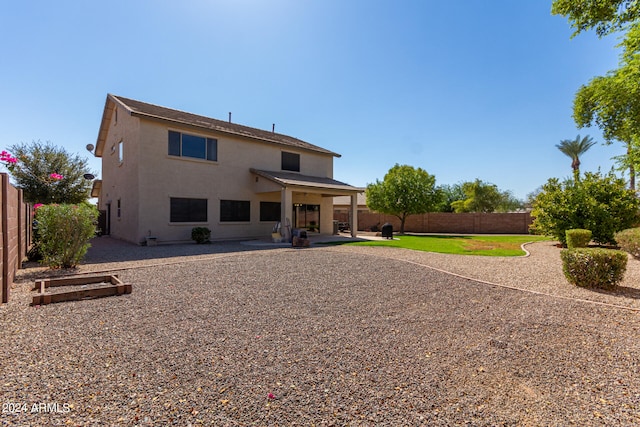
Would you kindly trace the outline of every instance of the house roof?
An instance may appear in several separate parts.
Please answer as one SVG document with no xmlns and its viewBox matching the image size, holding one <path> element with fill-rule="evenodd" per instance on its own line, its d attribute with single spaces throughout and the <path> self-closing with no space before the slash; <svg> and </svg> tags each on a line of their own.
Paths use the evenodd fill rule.
<svg viewBox="0 0 640 427">
<path fill-rule="evenodd" d="M 331 178 L 305 175 L 293 172 L 278 172 L 252 169 L 250 171 L 256 175 L 261 176 L 285 187 L 306 187 L 311 189 L 324 190 L 329 192 L 334 191 L 345 194 L 344 192 L 352 193 L 362 191 L 362 189 L 358 188 Z"/>
<path fill-rule="evenodd" d="M 114 95 L 108 93 L 96 147 L 96 156 L 101 156 L 104 148 L 108 127 L 115 105 L 118 104 L 128 110 L 131 115 L 139 117 L 198 128 L 219 133 L 247 138 L 267 143 L 290 147 L 340 157 L 339 154 L 290 136 L 207 117 Z"/>
</svg>

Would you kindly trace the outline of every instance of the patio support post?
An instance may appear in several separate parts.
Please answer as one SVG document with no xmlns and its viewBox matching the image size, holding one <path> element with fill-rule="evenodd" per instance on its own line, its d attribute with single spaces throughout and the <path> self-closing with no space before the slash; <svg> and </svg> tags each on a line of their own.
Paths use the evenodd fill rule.
<svg viewBox="0 0 640 427">
<path fill-rule="evenodd" d="M 293 203 L 292 190 L 286 187 L 282 187 L 281 192 L 281 233 L 284 240 L 288 242 L 291 237 L 291 228 L 287 229 L 286 225 L 289 224 L 292 228 L 293 224 L 291 224 L 293 211 Z M 287 218 L 290 221 L 287 223 Z"/>
<path fill-rule="evenodd" d="M 351 216 L 350 214 L 351 221 L 350 228 L 352 237 L 357 237 L 358 217 L 357 193 L 353 193 L 351 196 Z"/>
</svg>

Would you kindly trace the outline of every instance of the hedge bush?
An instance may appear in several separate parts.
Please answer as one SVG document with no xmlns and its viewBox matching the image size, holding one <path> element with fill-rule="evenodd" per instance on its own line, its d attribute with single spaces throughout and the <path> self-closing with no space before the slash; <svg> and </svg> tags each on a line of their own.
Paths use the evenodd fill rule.
<svg viewBox="0 0 640 427">
<path fill-rule="evenodd" d="M 566 249 L 561 252 L 561 257 L 563 264 L 563 271 L 568 281 L 576 286 L 609 289 L 613 288 L 621 282 L 625 273 L 627 264 L 627 254 L 623 251 L 607 249 L 593 248 L 577 248 L 575 249 Z"/>
<path fill-rule="evenodd" d="M 640 259 L 640 228 L 633 228 L 631 229 L 627 229 L 616 233 L 615 238 L 620 248 L 630 254 L 635 258 Z"/>
<path fill-rule="evenodd" d="M 568 249 L 578 248 L 582 248 L 587 247 L 590 241 L 591 241 L 592 233 L 590 230 L 582 229 L 571 229 L 566 231 L 566 241 Z"/>
<path fill-rule="evenodd" d="M 211 230 L 206 227 L 194 227 L 192 230 L 191 236 L 192 240 L 193 240 L 198 244 L 208 243 L 211 236 Z"/>
<path fill-rule="evenodd" d="M 93 206 L 87 204 L 73 205 L 66 204 L 58 205 L 45 205 L 38 208 L 35 215 L 39 237 L 39 248 L 42 255 L 42 263 L 52 268 L 73 268 L 82 260 L 90 246 L 89 240 L 95 236 L 98 216 L 98 210 Z"/>
<path fill-rule="evenodd" d="M 640 222 L 640 200 L 636 195 L 635 191 L 628 189 L 626 181 L 615 176 L 613 171 L 606 175 L 586 172 L 580 180 L 576 181 L 568 179 L 563 182 L 556 178 L 549 179 L 533 202 L 531 215 L 534 219 L 530 230 L 535 234 L 550 235 L 566 246 L 566 230 L 573 229 L 587 229 L 592 231 L 592 240 L 597 243 L 602 244 L 616 243 L 614 237 L 615 233 L 634 226 Z"/>
</svg>

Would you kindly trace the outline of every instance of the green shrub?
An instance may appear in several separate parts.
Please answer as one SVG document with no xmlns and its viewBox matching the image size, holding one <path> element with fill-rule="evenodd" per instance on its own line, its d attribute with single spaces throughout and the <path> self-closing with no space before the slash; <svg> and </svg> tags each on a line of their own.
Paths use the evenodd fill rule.
<svg viewBox="0 0 640 427">
<path fill-rule="evenodd" d="M 621 249 L 627 252 L 637 259 L 640 259 L 640 228 L 633 228 L 624 230 L 615 234 L 615 238 L 617 243 Z"/>
<path fill-rule="evenodd" d="M 617 177 L 612 173 L 605 175 L 587 172 L 579 181 L 568 179 L 562 182 L 555 178 L 549 179 L 533 202 L 533 209 L 531 214 L 534 220 L 530 229 L 533 233 L 551 236 L 566 245 L 566 230 L 573 229 L 587 229 L 592 231 L 592 239 L 599 244 L 615 243 L 614 233 L 637 225 L 640 218 L 640 201 L 633 190 L 629 190 L 625 181 Z"/>
<path fill-rule="evenodd" d="M 194 227 L 192 230 L 191 237 L 195 242 L 199 244 L 208 243 L 211 236 L 211 230 L 206 227 Z"/>
<path fill-rule="evenodd" d="M 27 259 L 30 261 L 36 261 L 38 262 L 42 260 L 42 255 L 40 246 L 41 246 L 39 229 L 38 228 L 38 223 L 35 219 L 35 216 L 37 212 L 36 210 L 34 213 L 34 218 L 32 225 L 32 229 L 31 246 L 27 253 Z"/>
<path fill-rule="evenodd" d="M 52 268 L 73 268 L 82 260 L 90 246 L 89 240 L 95 236 L 98 214 L 98 210 L 93 206 L 87 204 L 73 205 L 45 205 L 38 208 L 36 216 L 39 238 L 39 249 L 42 255 L 42 263 Z"/>
<path fill-rule="evenodd" d="M 568 281 L 576 286 L 609 289 L 613 288 L 622 281 L 627 265 L 627 253 L 617 250 L 594 248 L 578 248 L 576 249 L 566 249 L 561 252 L 561 257 L 563 264 L 563 271 Z"/>
<path fill-rule="evenodd" d="M 587 246 L 591 240 L 592 234 L 591 230 L 581 229 L 571 229 L 566 231 L 566 241 L 568 249 L 579 248 L 583 248 Z"/>
</svg>

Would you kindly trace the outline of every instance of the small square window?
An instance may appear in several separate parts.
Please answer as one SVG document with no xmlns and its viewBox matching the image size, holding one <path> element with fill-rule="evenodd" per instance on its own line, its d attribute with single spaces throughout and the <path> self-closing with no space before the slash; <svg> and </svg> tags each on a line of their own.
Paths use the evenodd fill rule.
<svg viewBox="0 0 640 427">
<path fill-rule="evenodd" d="M 282 151 L 282 164 L 281 168 L 284 170 L 300 172 L 300 155 L 296 153 L 286 152 Z"/>
</svg>

